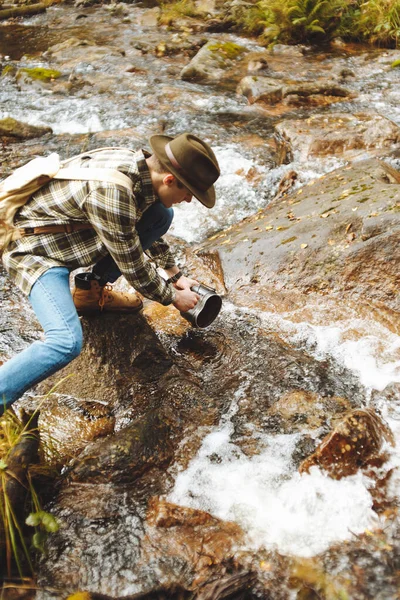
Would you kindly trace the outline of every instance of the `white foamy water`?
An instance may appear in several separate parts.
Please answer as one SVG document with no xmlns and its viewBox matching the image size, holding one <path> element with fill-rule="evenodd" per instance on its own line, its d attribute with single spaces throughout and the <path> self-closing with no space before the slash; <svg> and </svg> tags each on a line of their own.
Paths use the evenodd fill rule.
<svg viewBox="0 0 400 600">
<path fill-rule="evenodd" d="M 237 522 L 248 534 L 248 547 L 255 549 L 275 549 L 284 554 L 308 557 L 323 551 L 335 541 L 346 539 L 371 527 L 378 521 L 372 509 L 372 499 L 360 474 L 337 481 L 331 479 L 314 467 L 309 474 L 289 473 L 290 458 L 297 436 L 264 436 L 265 449 L 259 456 L 247 457 L 230 441 L 231 427 L 227 426 L 207 435 L 197 456 L 186 471 L 178 475 L 174 490 L 168 499 L 172 502 L 207 511 L 220 518 Z M 214 462 L 216 454 L 220 463 Z"/>
<path fill-rule="evenodd" d="M 206 436 L 199 452 L 184 472 L 179 473 L 169 500 L 175 503 L 208 511 L 221 519 L 232 520 L 240 524 L 247 534 L 247 547 L 274 549 L 284 554 L 307 557 L 320 553 L 334 543 L 350 539 L 356 534 L 382 524 L 372 508 L 372 499 L 368 489 L 372 483 L 361 473 L 335 481 L 316 467 L 312 468 L 310 474 L 300 474 L 294 469 L 291 458 L 299 434 L 291 435 L 268 435 L 254 432 L 263 450 L 258 456 L 248 457 L 230 440 L 233 429 L 230 419 L 241 396 L 239 391 L 228 417 L 224 418 L 219 427 Z M 366 403 L 372 390 L 382 390 L 391 383 L 400 381 L 400 338 L 381 325 L 357 319 L 338 321 L 325 326 L 297 323 L 274 313 L 258 313 L 266 329 L 277 331 L 292 344 L 303 347 L 320 359 L 331 357 L 340 365 L 349 369 L 366 387 Z M 400 407 L 383 405 L 379 407 L 392 429 L 396 439 L 400 438 L 400 415 Z M 390 467 L 400 468 L 400 451 L 390 448 Z M 400 474 L 392 478 L 391 493 L 400 497 Z M 246 312 L 226 305 L 225 311 L 237 313 Z M 317 436 L 319 432 L 309 432 Z"/>
</svg>

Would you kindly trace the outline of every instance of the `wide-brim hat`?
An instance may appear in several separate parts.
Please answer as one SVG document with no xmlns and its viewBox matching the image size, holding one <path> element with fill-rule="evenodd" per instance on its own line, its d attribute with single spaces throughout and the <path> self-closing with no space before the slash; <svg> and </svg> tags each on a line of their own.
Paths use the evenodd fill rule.
<svg viewBox="0 0 400 600">
<path fill-rule="evenodd" d="M 213 185 L 220 175 L 220 170 L 216 157 L 208 144 L 194 135 L 187 133 L 183 133 L 174 138 L 164 135 L 155 135 L 150 138 L 150 144 L 155 154 L 162 164 L 206 207 L 211 208 L 215 205 L 215 190 Z"/>
</svg>

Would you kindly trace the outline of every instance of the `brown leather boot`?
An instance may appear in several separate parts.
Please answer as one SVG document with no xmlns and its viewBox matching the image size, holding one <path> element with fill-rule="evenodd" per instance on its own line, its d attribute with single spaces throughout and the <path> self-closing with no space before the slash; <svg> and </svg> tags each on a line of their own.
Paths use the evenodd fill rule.
<svg viewBox="0 0 400 600">
<path fill-rule="evenodd" d="M 110 284 L 104 285 L 100 285 L 98 281 L 92 277 L 90 273 L 78 274 L 75 278 L 75 286 L 72 291 L 73 300 L 79 314 L 85 314 L 103 311 L 132 313 L 137 312 L 142 309 L 143 305 L 142 301 L 138 295 L 124 292 L 116 292 Z"/>
</svg>

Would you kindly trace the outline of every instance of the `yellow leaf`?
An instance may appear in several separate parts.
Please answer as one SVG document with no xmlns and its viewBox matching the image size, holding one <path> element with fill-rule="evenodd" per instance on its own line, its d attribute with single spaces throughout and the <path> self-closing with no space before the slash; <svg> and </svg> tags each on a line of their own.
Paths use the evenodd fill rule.
<svg viewBox="0 0 400 600">
<path fill-rule="evenodd" d="M 221 242 L 221 245 L 227 244 L 231 242 L 231 239 L 229 238 L 223 242 Z"/>
<path fill-rule="evenodd" d="M 299 190 L 298 190 L 297 194 L 299 195 L 303 193 L 303 190 L 301 189 Z"/>
<path fill-rule="evenodd" d="M 267 231 L 269 231 L 273 229 L 273 226 L 266 226 L 265 229 Z"/>
<path fill-rule="evenodd" d="M 308 247 L 308 244 L 306 243 L 304 243 L 299 246 L 303 249 Z"/>
</svg>

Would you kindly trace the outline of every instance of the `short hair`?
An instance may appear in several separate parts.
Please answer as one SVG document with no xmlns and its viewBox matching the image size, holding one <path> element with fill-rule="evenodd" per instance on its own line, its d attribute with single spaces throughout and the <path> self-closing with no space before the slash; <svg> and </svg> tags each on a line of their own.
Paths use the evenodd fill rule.
<svg viewBox="0 0 400 600">
<path fill-rule="evenodd" d="M 151 166 L 151 169 L 158 173 L 162 174 L 163 173 L 168 173 L 170 172 L 166 166 L 161 162 L 155 154 L 152 154 L 149 158 Z"/>
</svg>

